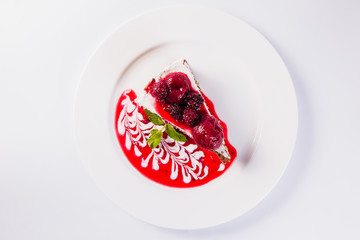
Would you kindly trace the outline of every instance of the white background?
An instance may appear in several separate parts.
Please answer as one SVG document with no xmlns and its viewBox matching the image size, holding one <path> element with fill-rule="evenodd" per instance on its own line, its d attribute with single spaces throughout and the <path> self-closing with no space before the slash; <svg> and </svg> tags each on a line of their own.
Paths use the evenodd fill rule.
<svg viewBox="0 0 360 240">
<path fill-rule="evenodd" d="M 0 223 L 0 239 L 159 239 L 360 239 L 360 93 L 360 2 L 335 0 L 329 1 L 258 1 L 190 1 L 195 3 L 220 9 L 246 21 L 267 37 L 283 58 L 293 79 L 299 106 L 299 129 L 297 142 L 291 162 L 281 181 L 270 195 L 255 208 L 243 216 L 228 223 L 214 228 L 192 231 L 178 231 L 160 228 L 140 221 L 122 211 L 101 192 L 85 172 L 78 158 L 74 136 L 74 105 L 76 90 L 87 62 L 100 43 L 114 30 L 129 19 L 156 8 L 177 5 L 181 1 L 122 1 L 118 0 L 98 1 L 16 1 L 0 0 Z"/>
</svg>

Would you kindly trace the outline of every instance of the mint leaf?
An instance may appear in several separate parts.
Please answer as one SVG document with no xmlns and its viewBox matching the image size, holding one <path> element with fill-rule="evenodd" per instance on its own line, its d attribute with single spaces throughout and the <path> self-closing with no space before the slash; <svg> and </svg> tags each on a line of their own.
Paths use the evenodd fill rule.
<svg viewBox="0 0 360 240">
<path fill-rule="evenodd" d="M 168 135 L 175 140 L 181 142 L 185 142 L 187 140 L 186 136 L 176 131 L 171 125 L 167 124 L 165 126 L 165 130 Z"/>
<path fill-rule="evenodd" d="M 151 134 L 155 134 L 160 130 L 156 129 L 151 129 L 150 132 Z"/>
<path fill-rule="evenodd" d="M 165 124 L 161 118 L 161 117 L 147 109 L 145 109 L 145 112 L 147 116 L 152 123 L 156 125 L 163 125 Z"/>
<path fill-rule="evenodd" d="M 149 139 L 147 139 L 147 141 L 149 144 L 150 148 L 154 148 L 158 146 L 162 138 L 163 133 L 161 133 L 163 132 L 157 129 L 153 129 L 150 131 L 151 135 Z"/>
</svg>

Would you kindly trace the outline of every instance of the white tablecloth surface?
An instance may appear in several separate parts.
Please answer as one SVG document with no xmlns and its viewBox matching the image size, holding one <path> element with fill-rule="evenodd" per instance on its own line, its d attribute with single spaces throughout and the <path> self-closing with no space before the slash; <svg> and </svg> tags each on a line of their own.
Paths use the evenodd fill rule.
<svg viewBox="0 0 360 240">
<path fill-rule="evenodd" d="M 111 0 L 47 1 L 1 0 L 0 5 L 0 233 L 0 239 L 54 240 L 63 239 L 226 239 L 360 239 L 360 93 L 360 2 L 348 0 L 317 1 L 253 0 L 231 1 L 151 1 L 139 0 L 131 1 Z M 193 3 L 220 9 L 246 21 L 257 29 L 272 43 L 284 60 L 293 79 L 299 106 L 299 133 L 293 156 L 285 174 L 274 190 L 255 208 L 246 214 L 228 223 L 213 228 L 191 231 L 170 230 L 157 227 L 141 221 L 127 214 L 105 196 L 85 172 L 78 158 L 74 135 L 74 105 L 76 92 L 82 72 L 92 54 L 103 40 L 128 19 L 156 8 L 178 5 L 183 3 Z"/>
</svg>

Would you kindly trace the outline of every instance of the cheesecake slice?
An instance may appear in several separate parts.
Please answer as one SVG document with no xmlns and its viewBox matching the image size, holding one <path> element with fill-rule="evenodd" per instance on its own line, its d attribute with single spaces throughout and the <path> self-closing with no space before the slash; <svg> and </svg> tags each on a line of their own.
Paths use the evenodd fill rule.
<svg viewBox="0 0 360 240">
<path fill-rule="evenodd" d="M 186 60 L 180 59 L 169 66 L 162 71 L 148 83 L 144 90 L 144 95 L 140 100 L 139 104 L 150 111 L 157 114 L 167 123 L 171 124 L 175 129 L 193 139 L 198 146 L 204 149 L 215 152 L 221 161 L 224 163 L 228 162 L 231 158 L 227 147 L 224 140 L 224 132 L 219 120 L 212 115 L 206 103 L 198 82 L 195 78 Z"/>
</svg>

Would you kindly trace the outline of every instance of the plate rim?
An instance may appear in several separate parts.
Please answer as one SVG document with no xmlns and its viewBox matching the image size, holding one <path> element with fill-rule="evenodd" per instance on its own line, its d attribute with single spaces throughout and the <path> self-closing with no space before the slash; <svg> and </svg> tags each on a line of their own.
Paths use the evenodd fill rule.
<svg viewBox="0 0 360 240">
<path fill-rule="evenodd" d="M 163 11 L 167 11 L 177 9 L 183 10 L 190 6 L 187 5 L 185 6 L 179 6 L 162 8 L 145 12 L 130 19 L 124 23 L 117 28 L 108 36 L 102 41 L 90 57 L 88 62 L 81 76 L 81 81 L 79 81 L 78 88 L 76 92 L 76 102 L 74 110 L 75 122 L 75 131 L 76 141 L 78 148 L 78 152 L 81 159 L 82 159 L 82 155 L 79 146 L 80 145 L 77 127 L 79 122 L 79 94 L 80 90 L 85 81 L 84 77 L 92 60 L 104 45 L 116 32 L 120 31 L 125 26 L 145 16 L 156 14 Z M 229 14 L 219 10 L 206 7 L 192 6 L 192 9 L 196 8 L 205 11 L 217 12 L 221 15 L 226 15 L 238 21 L 239 21 L 253 29 L 262 36 L 263 40 L 265 40 L 273 49 L 283 64 L 289 79 L 292 87 L 292 93 L 294 97 L 294 101 L 293 104 L 295 108 L 295 132 L 293 138 L 294 138 L 291 149 L 289 151 L 289 156 L 283 169 L 281 173 L 273 184 L 263 196 L 263 197 L 256 202 L 250 207 L 245 211 L 242 212 L 239 216 L 244 214 L 252 209 L 266 197 L 273 189 L 277 185 L 285 171 L 291 159 L 291 155 L 293 151 L 295 146 L 297 133 L 298 123 L 298 110 L 296 97 L 296 93 L 289 73 L 284 62 L 281 57 L 275 49 L 264 36 L 260 33 L 254 28 L 245 22 Z M 123 210 L 145 221 L 159 226 L 178 229 L 196 229 L 209 227 L 224 223 L 228 221 L 233 219 L 233 218 L 218 222 L 214 224 L 201 225 L 192 227 L 186 226 L 185 227 L 179 226 L 173 226 L 164 224 L 160 224 L 149 221 L 149 220 L 128 211 L 122 206 L 120 206 Z M 91 177 L 92 176 L 95 183 L 101 188 L 98 184 L 94 178 L 93 174 L 87 170 Z M 83 159 L 82 161 L 84 166 Z"/>
</svg>

